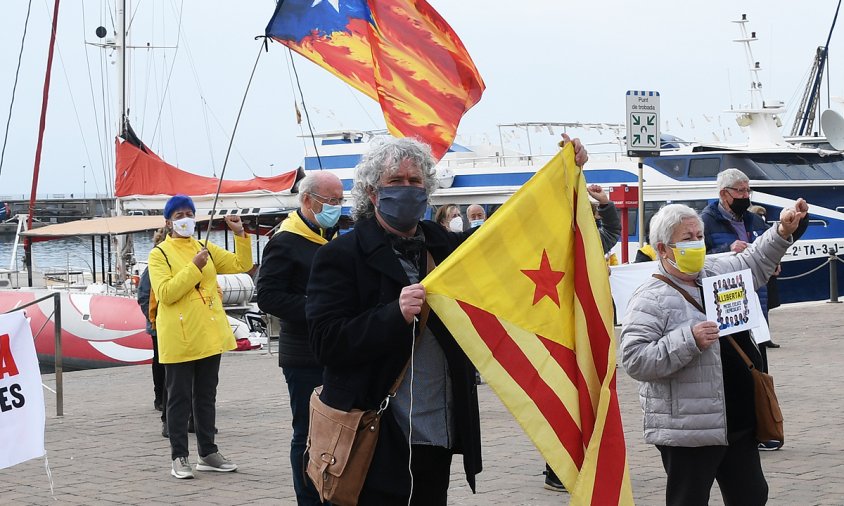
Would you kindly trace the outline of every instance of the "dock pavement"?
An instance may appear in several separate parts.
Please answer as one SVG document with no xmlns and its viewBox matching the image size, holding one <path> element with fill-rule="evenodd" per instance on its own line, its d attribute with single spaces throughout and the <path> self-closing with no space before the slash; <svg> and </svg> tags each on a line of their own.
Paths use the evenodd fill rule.
<svg viewBox="0 0 844 506">
<path fill-rule="evenodd" d="M 46 449 L 54 487 L 52 494 L 43 459 L 36 459 L 0 471 L 0 504 L 145 504 L 201 504 L 206 505 L 295 504 L 288 454 L 291 432 L 287 390 L 275 356 L 262 351 L 226 353 L 222 361 L 217 406 L 218 444 L 222 453 L 240 465 L 236 473 L 198 473 L 195 480 L 177 480 L 170 476 L 169 442 L 160 436 L 159 413 L 153 409 L 152 382 L 148 365 L 65 373 L 64 417 L 55 417 L 55 396 L 45 390 L 47 409 Z M 782 348 L 769 350 L 769 358 L 785 420 L 786 443 L 782 450 L 762 453 L 763 468 L 770 487 L 769 505 L 844 505 L 844 373 L 844 305 L 816 302 L 791 305 L 771 311 L 772 334 Z M 543 489 L 543 459 L 492 391 L 486 384 L 479 386 L 484 470 L 477 478 L 477 494 L 472 494 L 463 477 L 461 460 L 458 455 L 453 462 L 449 505 L 567 505 L 568 495 Z M 664 505 L 665 476 L 657 449 L 643 442 L 641 413 L 634 381 L 619 368 L 618 385 L 634 497 L 637 505 Z M 716 484 L 710 503 L 723 504 Z M 54 387 L 53 375 L 43 375 L 45 386 Z M 195 440 L 191 437 L 192 463 L 196 462 Z"/>
</svg>

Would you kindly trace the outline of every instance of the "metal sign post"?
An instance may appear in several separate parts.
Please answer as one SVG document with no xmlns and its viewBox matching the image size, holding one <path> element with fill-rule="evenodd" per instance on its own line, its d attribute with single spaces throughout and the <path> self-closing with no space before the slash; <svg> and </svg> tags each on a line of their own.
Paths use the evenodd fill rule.
<svg viewBox="0 0 844 506">
<path fill-rule="evenodd" d="M 629 157 L 638 157 L 638 184 L 639 188 L 638 203 L 638 231 L 640 247 L 644 245 L 644 197 L 643 158 L 648 157 L 659 156 L 661 147 L 659 125 L 660 93 L 655 91 L 643 91 L 629 90 L 626 94 L 627 153 Z"/>
</svg>

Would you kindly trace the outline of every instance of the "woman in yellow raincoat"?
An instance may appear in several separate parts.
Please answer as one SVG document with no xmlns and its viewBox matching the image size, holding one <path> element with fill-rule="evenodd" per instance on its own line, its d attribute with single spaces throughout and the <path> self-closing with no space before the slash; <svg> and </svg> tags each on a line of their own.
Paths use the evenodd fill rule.
<svg viewBox="0 0 844 506">
<path fill-rule="evenodd" d="M 220 454 L 215 443 L 215 404 L 221 353 L 235 348 L 236 343 L 221 302 L 216 278 L 216 274 L 241 273 L 253 268 L 251 243 L 238 216 L 225 216 L 226 223 L 235 235 L 235 254 L 208 242 L 207 248 L 193 236 L 195 228 L 195 206 L 189 196 L 175 195 L 165 204 L 164 215 L 170 232 L 165 241 L 152 249 L 148 260 L 151 285 L 158 303 L 156 321 L 159 343 L 159 360 L 165 367 L 165 380 L 168 396 L 166 414 L 173 461 L 171 475 L 179 479 L 195 477 L 188 456 L 188 419 L 193 408 L 199 457 L 196 467 L 198 471 L 234 471 L 238 467 Z"/>
</svg>

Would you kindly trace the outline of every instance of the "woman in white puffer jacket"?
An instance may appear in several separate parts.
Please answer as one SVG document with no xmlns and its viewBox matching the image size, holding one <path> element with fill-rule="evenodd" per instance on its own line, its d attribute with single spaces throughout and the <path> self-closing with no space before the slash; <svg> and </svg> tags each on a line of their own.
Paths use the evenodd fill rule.
<svg viewBox="0 0 844 506">
<path fill-rule="evenodd" d="M 791 242 L 790 236 L 809 207 L 800 198 L 793 208 L 782 210 L 780 225 L 770 229 L 742 253 L 706 259 L 705 254 L 703 223 L 693 209 L 680 204 L 665 205 L 650 221 L 650 243 L 656 248 L 660 273 L 677 287 L 654 277 L 635 290 L 622 324 L 621 343 L 622 364 L 630 376 L 640 381 L 639 391 L 644 417 L 644 439 L 659 449 L 668 477 L 666 500 L 667 505 L 708 505 L 712 482 L 717 479 L 726 505 L 762 505 L 766 503 L 768 490 L 757 450 L 752 376 L 733 346 L 720 341 L 718 323 L 710 321 L 677 290 L 683 290 L 701 305 L 701 278 L 747 269 L 752 270 L 754 286 L 762 286 L 771 275 Z M 751 360 L 760 362 L 760 354 L 747 331 L 732 335 Z"/>
</svg>

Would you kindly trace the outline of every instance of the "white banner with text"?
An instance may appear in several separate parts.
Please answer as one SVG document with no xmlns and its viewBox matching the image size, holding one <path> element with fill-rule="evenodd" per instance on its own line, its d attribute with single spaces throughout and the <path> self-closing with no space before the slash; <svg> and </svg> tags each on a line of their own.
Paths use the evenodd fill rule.
<svg viewBox="0 0 844 506">
<path fill-rule="evenodd" d="M 45 408 L 40 371 L 32 334 L 26 318 L 21 311 L 0 315 L 0 450 L 0 469 L 7 468 L 30 459 L 44 455 Z"/>
</svg>

